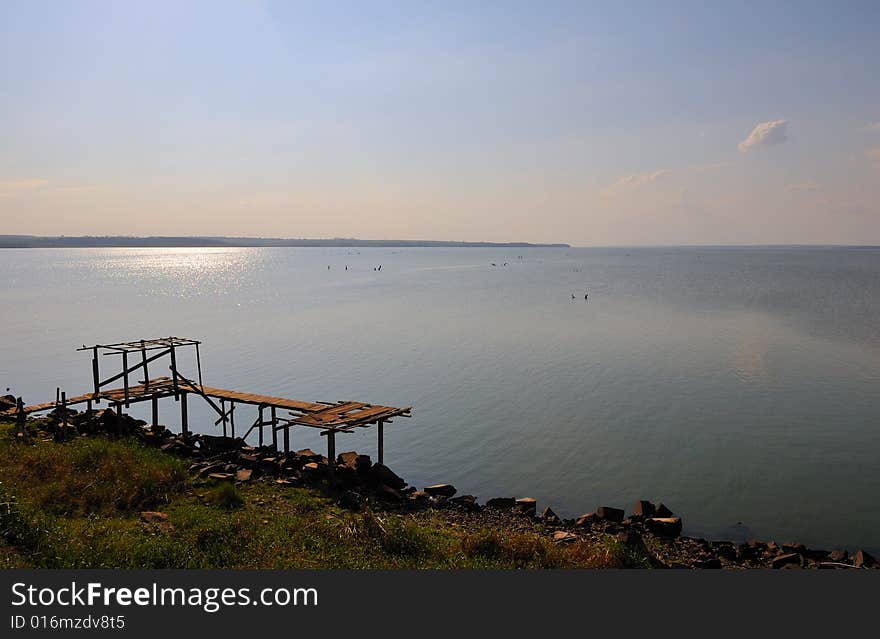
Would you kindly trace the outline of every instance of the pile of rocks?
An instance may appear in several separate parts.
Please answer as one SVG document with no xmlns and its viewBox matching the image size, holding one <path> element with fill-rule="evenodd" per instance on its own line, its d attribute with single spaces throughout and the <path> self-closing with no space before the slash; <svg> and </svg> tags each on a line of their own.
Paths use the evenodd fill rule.
<svg viewBox="0 0 880 639">
<path fill-rule="evenodd" d="M 380 502 L 383 508 L 410 511 L 431 509 L 474 520 L 477 525 L 486 526 L 501 523 L 532 527 L 536 524 L 557 543 L 567 543 L 612 535 L 624 544 L 637 545 L 651 556 L 657 565 L 682 568 L 880 568 L 880 562 L 862 549 L 854 553 L 808 549 L 803 544 L 751 541 L 738 544 L 728 541 L 711 541 L 682 535 L 682 520 L 665 505 L 642 500 L 636 502 L 629 516 L 621 508 L 602 506 L 573 519 L 563 519 L 547 506 L 539 515 L 535 498 L 495 497 L 481 504 L 474 495 L 458 495 L 455 486 L 446 483 L 430 485 L 418 491 L 382 463 L 373 463 L 370 457 L 353 451 L 342 453 L 332 462 L 333 482 L 328 486 L 331 464 L 327 458 L 309 449 L 285 453 L 270 447 L 251 447 L 243 439 L 202 434 L 176 435 L 163 426 L 151 427 L 142 421 L 109 409 L 83 412 L 58 407 L 40 422 L 40 427 L 58 439 L 100 434 L 116 437 L 128 436 L 172 454 L 192 459 L 190 472 L 207 480 L 246 482 L 258 479 L 270 480 L 282 485 L 320 485 L 329 487 L 340 506 L 359 510 L 370 502 Z"/>
</svg>

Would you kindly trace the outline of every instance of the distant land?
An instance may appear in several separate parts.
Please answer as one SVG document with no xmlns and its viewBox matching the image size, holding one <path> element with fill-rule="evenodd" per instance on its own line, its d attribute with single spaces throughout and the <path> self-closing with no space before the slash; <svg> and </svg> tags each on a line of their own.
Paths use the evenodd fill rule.
<svg viewBox="0 0 880 639">
<path fill-rule="evenodd" d="M 474 247 L 478 248 L 493 247 L 545 247 L 570 248 L 568 244 L 547 244 L 520 242 L 499 243 L 487 242 L 421 240 L 369 240 L 349 238 L 315 239 L 225 237 L 174 237 L 158 236 L 142 237 L 120 236 L 59 236 L 55 237 L 23 235 L 0 235 L 0 248 L 87 248 L 116 247 Z"/>
</svg>

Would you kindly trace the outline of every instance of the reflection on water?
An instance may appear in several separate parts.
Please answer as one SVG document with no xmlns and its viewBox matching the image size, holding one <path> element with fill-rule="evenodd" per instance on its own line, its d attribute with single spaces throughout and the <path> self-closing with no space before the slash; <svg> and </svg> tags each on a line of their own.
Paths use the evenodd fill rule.
<svg viewBox="0 0 880 639">
<path fill-rule="evenodd" d="M 32 401 L 51 399 L 57 385 L 74 394 L 88 389 L 89 359 L 73 349 L 82 344 L 169 335 L 203 338 L 202 360 L 207 384 L 309 400 L 357 399 L 393 405 L 415 405 L 414 418 L 388 427 L 385 455 L 394 468 L 415 483 L 447 481 L 482 497 L 529 493 L 567 517 L 604 503 L 628 506 L 637 498 L 662 500 L 684 515 L 687 526 L 695 533 L 795 537 L 806 543 L 861 545 L 877 550 L 880 513 L 873 505 L 880 488 L 877 416 L 880 409 L 880 250 L 854 249 L 345 249 L 160 248 L 150 249 L 8 250 L 0 252 L 3 338 L 0 342 L 0 382 Z M 342 436 L 336 447 L 375 453 L 374 432 Z M 193 401 L 190 425 L 213 433 L 213 416 Z M 294 446 L 323 447 L 317 435 L 296 432 Z M 176 426 L 176 410 L 169 405 L 161 417 Z"/>
</svg>

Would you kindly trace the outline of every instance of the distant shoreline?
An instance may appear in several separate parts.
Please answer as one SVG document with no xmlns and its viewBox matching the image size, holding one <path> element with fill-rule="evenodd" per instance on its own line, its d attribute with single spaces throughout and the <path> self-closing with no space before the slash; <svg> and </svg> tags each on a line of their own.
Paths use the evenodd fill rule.
<svg viewBox="0 0 880 639">
<path fill-rule="evenodd" d="M 0 248 L 107 248 L 130 247 L 347 247 L 381 247 L 404 248 L 415 247 L 480 248 L 570 248 L 570 244 L 513 242 L 506 243 L 488 242 L 422 240 L 368 240 L 349 238 L 316 239 L 222 237 L 170 237 L 164 236 L 142 237 L 114 236 L 60 236 L 56 237 L 21 235 L 0 235 Z"/>
</svg>

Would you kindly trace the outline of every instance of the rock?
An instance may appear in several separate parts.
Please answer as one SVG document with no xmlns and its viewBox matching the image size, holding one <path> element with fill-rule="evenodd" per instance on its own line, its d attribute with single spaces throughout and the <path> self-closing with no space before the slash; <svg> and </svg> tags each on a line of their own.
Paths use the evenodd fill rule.
<svg viewBox="0 0 880 639">
<path fill-rule="evenodd" d="M 406 482 L 385 465 L 377 463 L 372 465 L 369 470 L 369 477 L 378 484 L 383 484 L 397 490 L 401 490 L 406 486 Z"/>
<path fill-rule="evenodd" d="M 671 537 L 676 537 L 681 534 L 682 526 L 681 518 L 676 517 L 667 517 L 663 518 L 657 517 L 645 519 L 645 528 L 650 532 L 658 536 Z"/>
<path fill-rule="evenodd" d="M 870 568 L 876 563 L 876 559 L 866 551 L 859 549 L 853 556 L 853 565 L 860 568 L 863 567 Z"/>
<path fill-rule="evenodd" d="M 410 493 L 409 497 L 411 501 L 423 504 L 429 501 L 430 497 L 425 491 L 417 491 Z"/>
<path fill-rule="evenodd" d="M 403 497 L 398 489 L 380 482 L 377 491 L 379 498 L 387 501 L 398 502 L 403 501 Z"/>
<path fill-rule="evenodd" d="M 545 524 L 556 524 L 560 523 L 560 519 L 556 513 L 548 506 L 544 510 L 541 515 L 541 518 Z"/>
<path fill-rule="evenodd" d="M 735 546 L 732 542 L 713 542 L 711 545 L 714 552 L 721 558 L 731 561 L 737 560 L 737 550 Z"/>
<path fill-rule="evenodd" d="M 343 493 L 338 502 L 341 507 L 354 510 L 359 510 L 366 499 L 358 493 L 350 490 L 348 490 Z"/>
<path fill-rule="evenodd" d="M 310 476 L 315 476 L 320 474 L 321 468 L 317 462 L 309 462 L 304 465 L 302 469 L 304 473 Z"/>
<path fill-rule="evenodd" d="M 520 513 L 532 516 L 536 514 L 537 501 L 533 498 L 527 497 L 516 499 L 516 508 Z"/>
<path fill-rule="evenodd" d="M 575 522 L 575 526 L 580 527 L 588 527 L 599 520 L 595 513 L 587 513 L 578 517 Z"/>
<path fill-rule="evenodd" d="M 596 511 L 596 515 L 599 519 L 619 523 L 623 521 L 625 512 L 621 509 L 605 506 L 600 506 Z"/>
<path fill-rule="evenodd" d="M 553 541 L 556 543 L 570 543 L 576 541 L 578 538 L 576 534 L 566 531 L 559 530 L 554 532 L 553 537 Z"/>
<path fill-rule="evenodd" d="M 845 550 L 834 550 L 828 555 L 828 559 L 833 562 L 845 562 L 848 558 L 848 552 Z"/>
<path fill-rule="evenodd" d="M 776 557 L 771 561 L 771 568 L 778 569 L 789 564 L 795 564 L 800 565 L 802 561 L 801 555 L 797 553 L 786 553 L 788 554 L 783 554 Z"/>
<path fill-rule="evenodd" d="M 356 457 L 355 462 L 355 470 L 359 473 L 367 473 L 372 465 L 371 459 L 369 455 L 360 454 Z"/>
<path fill-rule="evenodd" d="M 239 482 L 245 482 L 250 481 L 253 471 L 250 469 L 238 469 L 235 474 L 235 480 Z"/>
<path fill-rule="evenodd" d="M 17 399 L 12 395 L 5 395 L 0 397 L 0 412 L 13 409 L 17 407 Z"/>
<path fill-rule="evenodd" d="M 209 455 L 238 450 L 245 446 L 244 440 L 240 438 L 236 438 L 220 436 L 204 435 L 203 433 L 199 441 L 199 446 L 202 451 Z"/>
<path fill-rule="evenodd" d="M 297 456 L 303 458 L 308 461 L 312 461 L 317 462 L 321 461 L 322 456 L 316 453 L 310 449 L 306 448 L 295 452 Z"/>
<path fill-rule="evenodd" d="M 424 491 L 430 495 L 435 496 L 441 496 L 452 497 L 457 492 L 455 487 L 450 484 L 436 484 L 424 487 Z"/>
<path fill-rule="evenodd" d="M 708 558 L 706 559 L 700 559 L 693 562 L 692 567 L 698 569 L 720 569 L 722 566 L 720 560 L 717 558 Z"/>
<path fill-rule="evenodd" d="M 157 511 L 141 511 L 140 514 L 140 520 L 144 523 L 150 524 L 157 523 L 168 522 L 168 515 L 165 513 Z"/>
<path fill-rule="evenodd" d="M 488 500 L 485 505 L 490 508 L 501 509 L 505 509 L 514 508 L 517 503 L 515 498 L 509 497 L 496 497 Z"/>
<path fill-rule="evenodd" d="M 627 545 L 635 545 L 641 542 L 642 538 L 638 532 L 634 530 L 624 530 L 617 533 L 617 538 L 620 543 Z"/>
<path fill-rule="evenodd" d="M 474 512 L 480 509 L 475 496 L 471 495 L 463 495 L 449 499 L 449 502 L 454 504 L 464 509 L 469 512 Z"/>
<path fill-rule="evenodd" d="M 652 502 L 643 500 L 638 500 L 633 509 L 633 514 L 638 517 L 645 518 L 656 516 L 656 507 Z"/>
<path fill-rule="evenodd" d="M 660 518 L 668 518 L 673 516 L 673 512 L 664 504 L 661 503 L 655 510 L 654 516 Z"/>
<path fill-rule="evenodd" d="M 228 481 L 234 479 L 234 475 L 230 473 L 220 472 L 209 473 L 208 478 L 218 481 Z"/>
</svg>

